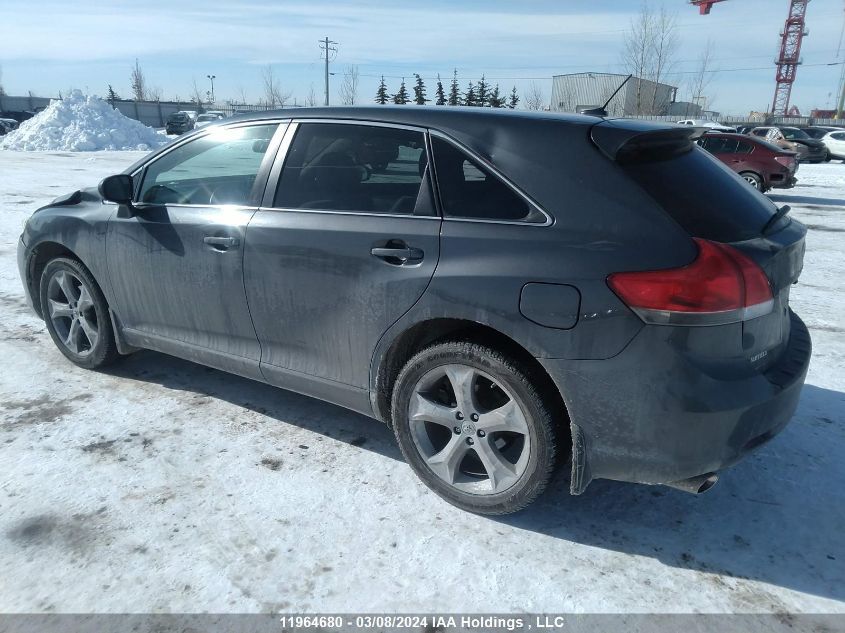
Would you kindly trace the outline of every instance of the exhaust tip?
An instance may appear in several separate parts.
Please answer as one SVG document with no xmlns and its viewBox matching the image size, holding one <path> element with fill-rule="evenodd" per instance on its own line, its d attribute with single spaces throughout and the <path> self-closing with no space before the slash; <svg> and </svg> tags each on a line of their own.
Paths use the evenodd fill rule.
<svg viewBox="0 0 845 633">
<path fill-rule="evenodd" d="M 717 484 L 719 477 L 715 472 L 706 474 L 679 481 L 670 482 L 665 485 L 688 493 L 698 495 L 706 492 Z"/>
</svg>

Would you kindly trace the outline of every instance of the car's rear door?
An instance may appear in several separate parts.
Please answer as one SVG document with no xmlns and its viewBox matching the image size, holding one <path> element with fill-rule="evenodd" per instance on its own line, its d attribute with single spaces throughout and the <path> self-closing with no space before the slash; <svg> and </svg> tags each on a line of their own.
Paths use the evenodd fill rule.
<svg viewBox="0 0 845 633">
<path fill-rule="evenodd" d="M 244 257 L 245 284 L 251 315 L 262 347 L 261 368 L 268 382 L 321 397 L 361 410 L 368 406 L 367 390 L 372 353 L 382 334 L 421 298 L 438 264 L 440 219 L 435 209 L 428 168 L 425 131 L 417 129 L 371 123 L 302 121 L 291 123 L 274 164 L 263 205 L 248 224 Z"/>
<path fill-rule="evenodd" d="M 134 214 L 123 206 L 110 218 L 106 243 L 110 280 L 120 321 L 130 343 L 182 356 L 244 375 L 259 378 L 260 347 L 249 315 L 243 283 L 243 249 L 245 228 L 258 206 L 276 148 L 281 139 L 280 123 L 260 123 L 225 127 L 193 138 L 160 155 L 134 174 L 137 192 Z"/>
</svg>

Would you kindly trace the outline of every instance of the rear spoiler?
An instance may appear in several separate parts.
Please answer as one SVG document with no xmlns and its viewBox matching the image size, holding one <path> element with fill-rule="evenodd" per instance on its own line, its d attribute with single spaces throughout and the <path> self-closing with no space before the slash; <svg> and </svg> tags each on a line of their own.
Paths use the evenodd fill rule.
<svg viewBox="0 0 845 633">
<path fill-rule="evenodd" d="M 689 126 L 658 124 L 644 121 L 625 119 L 603 120 L 590 128 L 590 138 L 602 153 L 610 159 L 622 163 L 629 163 L 664 159 L 691 151 L 695 141 L 704 134 L 705 128 Z"/>
</svg>

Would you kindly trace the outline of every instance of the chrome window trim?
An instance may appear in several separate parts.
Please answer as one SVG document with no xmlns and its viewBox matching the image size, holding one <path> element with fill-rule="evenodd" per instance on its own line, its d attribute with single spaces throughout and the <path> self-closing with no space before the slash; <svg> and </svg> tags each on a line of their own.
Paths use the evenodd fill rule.
<svg viewBox="0 0 845 633">
<path fill-rule="evenodd" d="M 541 227 L 551 226 L 554 222 L 554 218 L 529 196 L 513 183 L 499 170 L 472 150 L 443 132 L 435 129 L 429 129 L 429 134 L 442 140 L 452 145 L 476 160 L 498 178 L 515 193 L 522 198 L 532 207 L 543 215 L 545 222 L 531 222 L 523 220 L 500 220 L 481 218 L 464 218 L 447 216 L 444 209 L 442 212 L 443 220 L 460 222 L 513 225 Z M 437 157 L 433 155 L 435 176 L 437 167 L 436 163 Z"/>
<path fill-rule="evenodd" d="M 291 119 L 291 123 L 323 123 L 353 125 L 376 127 L 382 127 L 420 132 L 424 134 L 428 131 L 426 127 L 380 121 L 372 121 L 368 119 L 341 119 L 316 117 L 312 118 L 306 117 L 297 117 Z"/>
<path fill-rule="evenodd" d="M 348 215 L 387 218 L 398 218 L 428 220 L 435 220 L 439 221 L 443 218 L 439 216 L 433 215 L 426 216 L 410 214 L 396 214 L 342 210 L 305 209 L 284 207 L 265 207 L 263 206 L 258 209 L 261 211 L 269 211 L 291 213 L 308 213 L 315 214 Z"/>
</svg>

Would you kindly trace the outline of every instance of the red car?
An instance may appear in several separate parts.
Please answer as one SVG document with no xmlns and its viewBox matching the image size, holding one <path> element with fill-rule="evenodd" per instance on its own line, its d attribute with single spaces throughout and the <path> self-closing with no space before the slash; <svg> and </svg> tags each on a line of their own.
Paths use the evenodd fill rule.
<svg viewBox="0 0 845 633">
<path fill-rule="evenodd" d="M 797 181 L 795 177 L 798 165 L 796 152 L 782 149 L 762 139 L 739 134 L 714 132 L 705 134 L 698 142 L 705 149 L 736 172 L 759 191 L 764 192 L 772 188 L 792 188 Z"/>
</svg>

